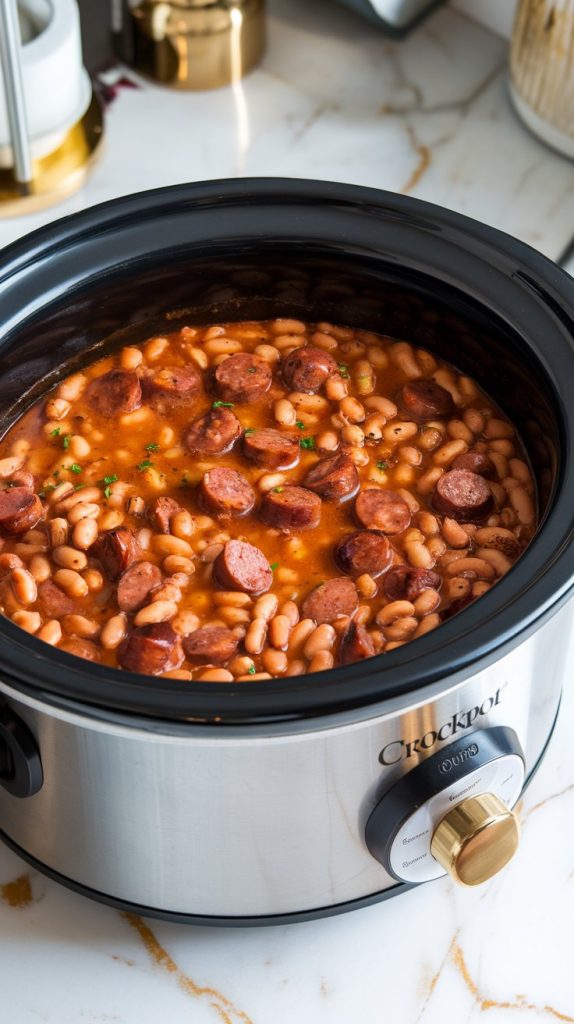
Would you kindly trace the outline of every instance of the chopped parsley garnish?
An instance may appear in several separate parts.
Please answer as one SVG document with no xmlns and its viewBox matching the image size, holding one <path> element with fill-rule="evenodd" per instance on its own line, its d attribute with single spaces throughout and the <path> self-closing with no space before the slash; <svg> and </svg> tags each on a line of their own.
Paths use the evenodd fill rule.
<svg viewBox="0 0 574 1024">
<path fill-rule="evenodd" d="M 389 464 L 387 461 L 383 460 L 378 460 L 376 464 L 377 469 L 378 469 L 382 471 L 386 470 L 389 468 Z"/>
<path fill-rule="evenodd" d="M 148 451 L 155 451 L 159 450 L 160 446 L 159 444 L 152 442 L 145 446 L 145 450 Z"/>
<path fill-rule="evenodd" d="M 155 464 L 149 459 L 145 459 L 136 465 L 136 470 L 143 471 L 151 467 Z"/>
<path fill-rule="evenodd" d="M 345 379 L 349 378 L 348 366 L 343 363 L 338 364 L 338 371 L 340 376 Z"/>
<path fill-rule="evenodd" d="M 252 675 L 256 673 L 256 669 L 254 665 L 253 665 L 247 670 L 247 674 Z"/>
<path fill-rule="evenodd" d="M 244 435 L 246 436 L 250 435 L 255 432 L 255 428 L 246 428 L 244 431 Z"/>
<path fill-rule="evenodd" d="M 212 409 L 216 409 L 221 407 L 232 408 L 234 407 L 234 403 L 230 402 L 226 402 L 219 400 L 212 402 Z"/>
<path fill-rule="evenodd" d="M 273 572 L 274 571 L 279 567 L 279 562 L 273 562 L 275 563 L 270 563 L 270 568 Z"/>
<path fill-rule="evenodd" d="M 104 494 L 105 498 L 109 498 L 111 495 L 111 484 L 116 483 L 119 477 L 115 474 L 110 474 L 112 475 L 105 476 L 100 480 L 98 481 L 98 485 L 104 487 Z"/>
<path fill-rule="evenodd" d="M 57 437 L 61 434 L 61 429 L 62 428 L 58 427 L 50 431 L 50 437 Z"/>
<path fill-rule="evenodd" d="M 73 473 L 76 474 L 80 474 L 82 471 L 82 467 L 77 463 L 72 463 L 71 465 L 64 467 Z"/>
<path fill-rule="evenodd" d="M 71 435 L 67 434 L 65 436 L 64 434 L 62 441 L 62 445 L 64 450 L 68 450 L 68 449 L 70 445 Z"/>
<path fill-rule="evenodd" d="M 300 447 L 304 449 L 310 450 L 315 447 L 315 437 L 311 436 L 300 439 Z"/>
<path fill-rule="evenodd" d="M 298 429 L 302 430 L 305 429 L 305 424 L 304 422 L 300 420 L 296 420 L 295 425 Z"/>
<path fill-rule="evenodd" d="M 284 491 L 284 487 L 282 486 L 277 486 L 273 488 L 273 492 L 278 494 L 283 492 Z"/>
<path fill-rule="evenodd" d="M 74 489 L 76 491 L 78 491 L 86 487 L 86 484 L 82 483 L 80 483 L 76 485 L 75 484 Z"/>
</svg>

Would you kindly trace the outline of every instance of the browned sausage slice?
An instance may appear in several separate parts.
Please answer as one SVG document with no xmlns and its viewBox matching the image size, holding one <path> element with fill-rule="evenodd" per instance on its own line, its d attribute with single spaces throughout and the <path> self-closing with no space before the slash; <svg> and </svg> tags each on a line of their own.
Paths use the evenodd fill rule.
<svg viewBox="0 0 574 1024">
<path fill-rule="evenodd" d="M 247 404 L 257 401 L 269 390 L 272 380 L 272 374 L 269 364 L 255 354 L 237 353 L 229 357 L 219 364 L 215 372 L 215 386 L 218 396 L 225 401 L 240 404 Z"/>
<path fill-rule="evenodd" d="M 431 380 L 408 381 L 401 390 L 399 397 L 399 402 L 411 418 L 418 421 L 447 417 L 451 415 L 454 410 L 454 404 L 451 394 L 442 386 Z"/>
<path fill-rule="evenodd" d="M 339 659 L 342 665 L 346 665 L 375 655 L 375 648 L 373 640 L 363 624 L 359 624 L 352 620 L 343 634 L 341 638 L 339 650 Z"/>
<path fill-rule="evenodd" d="M 442 583 L 441 575 L 431 570 L 420 569 L 404 565 L 397 565 L 391 567 L 385 576 L 383 583 L 384 592 L 387 598 L 392 601 L 401 600 L 413 601 L 423 592 L 430 589 L 439 590 Z"/>
<path fill-rule="evenodd" d="M 117 654 L 118 662 L 122 668 L 134 672 L 149 675 L 158 675 L 178 668 L 184 660 L 184 653 L 180 637 L 175 632 L 169 623 L 163 622 L 133 629 L 119 646 Z"/>
<path fill-rule="evenodd" d="M 432 506 L 435 511 L 461 522 L 477 522 L 486 519 L 494 507 L 494 499 L 487 483 L 482 476 L 470 471 L 459 469 L 455 469 L 444 473 L 437 482 L 432 497 Z"/>
<path fill-rule="evenodd" d="M 244 453 L 252 462 L 261 467 L 274 470 L 293 468 L 299 460 L 300 448 L 298 440 L 271 428 L 263 428 L 244 435 L 243 445 Z"/>
<path fill-rule="evenodd" d="M 194 454 L 213 455 L 222 454 L 229 451 L 242 432 L 241 423 L 230 409 L 219 407 L 210 410 L 192 422 L 184 435 L 184 443 L 189 451 Z"/>
<path fill-rule="evenodd" d="M 239 640 L 229 628 L 213 626 L 198 629 L 184 638 L 183 643 L 185 652 L 190 661 L 200 665 L 204 664 L 223 665 L 233 658 L 237 651 Z"/>
<path fill-rule="evenodd" d="M 157 370 L 148 376 L 143 378 L 141 382 L 143 395 L 150 405 L 160 411 L 164 411 L 191 403 L 201 389 L 202 379 L 199 370 L 191 364 L 179 367 L 167 367 Z"/>
<path fill-rule="evenodd" d="M 174 498 L 164 496 L 155 499 L 151 512 L 151 520 L 152 524 L 157 531 L 163 534 L 169 534 L 171 519 L 183 509 L 180 505 Z"/>
<path fill-rule="evenodd" d="M 151 591 L 162 583 L 162 574 L 157 565 L 146 561 L 132 564 L 122 575 L 118 583 L 117 592 L 117 602 L 120 609 L 125 612 L 135 612 L 144 606 L 148 601 Z"/>
<path fill-rule="evenodd" d="M 308 595 L 303 603 L 302 610 L 305 617 L 313 619 L 319 624 L 326 623 L 331 623 L 344 616 L 352 616 L 358 608 L 358 596 L 354 583 L 346 577 L 330 579 L 319 585 Z"/>
<path fill-rule="evenodd" d="M 126 527 L 118 527 L 101 534 L 89 550 L 90 555 L 99 560 L 108 577 L 112 580 L 118 579 L 131 563 L 137 560 L 141 554 L 141 550 L 136 538 L 130 529 Z"/>
<path fill-rule="evenodd" d="M 489 457 L 484 453 L 470 448 L 468 451 L 457 456 L 450 465 L 450 469 L 463 470 L 478 474 L 487 478 L 493 478 L 496 474 L 495 466 Z"/>
<path fill-rule="evenodd" d="M 221 518 L 239 517 L 248 514 L 254 506 L 256 498 L 255 492 L 246 478 L 238 471 L 225 467 L 216 467 L 205 474 L 199 486 L 199 500 L 204 510 L 209 514 Z"/>
<path fill-rule="evenodd" d="M 339 568 L 348 575 L 359 576 L 365 573 L 375 578 L 383 574 L 388 568 L 391 563 L 393 555 L 391 546 L 386 536 L 380 531 L 365 530 L 347 534 L 341 538 L 334 549 L 334 559 Z"/>
<path fill-rule="evenodd" d="M 238 540 L 229 540 L 215 560 L 213 567 L 213 577 L 217 585 L 225 589 L 236 590 L 251 594 L 260 594 L 266 592 L 271 587 L 273 580 L 273 574 L 268 561 L 266 557 L 260 549 L 246 542 Z"/>
<path fill-rule="evenodd" d="M 77 602 L 64 593 L 52 580 L 48 579 L 38 585 L 38 607 L 43 617 L 59 619 L 68 614 L 72 614 L 78 611 L 78 607 Z"/>
<path fill-rule="evenodd" d="M 139 377 L 133 372 L 118 370 L 113 370 L 91 381 L 86 390 L 86 399 L 96 413 L 107 418 L 120 414 L 128 413 L 141 407 L 142 393 Z"/>
<path fill-rule="evenodd" d="M 287 387 L 293 390 L 308 393 L 313 393 L 318 391 L 326 379 L 337 371 L 337 364 L 332 355 L 324 350 L 316 347 L 309 346 L 296 349 L 286 356 L 282 364 L 282 375 Z"/>
<path fill-rule="evenodd" d="M 409 527 L 411 519 L 411 513 L 409 507 L 402 497 L 394 492 L 375 488 L 368 488 L 361 491 L 355 502 L 355 514 L 359 524 L 368 529 L 379 530 L 387 534 L 399 534 Z"/>
<path fill-rule="evenodd" d="M 311 529 L 316 527 L 320 524 L 322 503 L 320 497 L 308 489 L 297 486 L 276 487 L 266 494 L 261 504 L 259 512 L 261 520 L 269 525 L 284 531 Z"/>
<path fill-rule="evenodd" d="M 39 497 L 27 488 L 20 486 L 0 491 L 0 527 L 6 534 L 15 535 L 24 533 L 35 526 L 44 517 L 44 508 Z"/>
<path fill-rule="evenodd" d="M 359 487 L 359 479 L 356 467 L 349 455 L 342 453 L 320 461 L 309 470 L 303 481 L 304 486 L 318 494 L 326 501 L 338 503 L 348 500 L 355 495 Z"/>
<path fill-rule="evenodd" d="M 87 639 L 78 637 L 71 637 L 66 639 L 59 644 L 59 649 L 78 657 L 94 662 L 99 662 L 101 659 L 101 654 L 99 649 L 96 644 Z"/>
</svg>

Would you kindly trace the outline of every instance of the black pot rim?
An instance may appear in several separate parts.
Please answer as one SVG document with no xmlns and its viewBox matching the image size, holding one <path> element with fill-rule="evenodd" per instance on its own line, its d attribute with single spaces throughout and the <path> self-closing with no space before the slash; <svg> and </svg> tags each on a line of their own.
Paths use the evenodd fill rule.
<svg viewBox="0 0 574 1024">
<path fill-rule="evenodd" d="M 549 329 L 542 352 L 531 345 L 542 371 L 550 382 L 563 432 L 563 453 L 560 477 L 549 512 L 532 543 L 514 568 L 486 595 L 434 631 L 396 651 L 357 664 L 307 676 L 242 684 L 186 682 L 145 677 L 83 661 L 31 637 L 5 618 L 0 620 L 2 647 L 0 666 L 13 685 L 41 693 L 43 699 L 62 698 L 104 709 L 152 718 L 223 724 L 305 720 L 357 708 L 380 707 L 386 700 L 416 693 L 444 678 L 445 686 L 498 658 L 561 606 L 574 587 L 574 564 L 571 553 L 574 534 L 574 467 L 571 452 L 574 431 L 574 282 L 548 259 L 520 241 L 462 215 L 419 200 L 359 186 L 281 178 L 250 178 L 179 185 L 116 199 L 48 225 L 6 248 L 0 256 L 0 294 L 15 287 L 40 262 L 63 247 L 73 247 L 90 235 L 116 231 L 135 217 L 167 215 L 186 208 L 271 202 L 287 207 L 309 203 L 333 209 L 350 208 L 359 215 L 397 217 L 416 222 L 422 231 L 445 232 L 460 245 L 474 246 L 484 260 L 505 260 L 510 286 L 528 290 L 549 313 Z M 3 325 L 12 332 L 18 329 L 15 322 Z"/>
</svg>

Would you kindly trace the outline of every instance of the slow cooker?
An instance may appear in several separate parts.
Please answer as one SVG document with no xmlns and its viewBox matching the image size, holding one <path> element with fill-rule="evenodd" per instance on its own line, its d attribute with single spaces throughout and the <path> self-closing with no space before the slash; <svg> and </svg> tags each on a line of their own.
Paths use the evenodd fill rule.
<svg viewBox="0 0 574 1024">
<path fill-rule="evenodd" d="M 120 199 L 54 223 L 4 250 L 0 264 L 0 372 L 2 432 L 46 387 L 86 359 L 86 354 L 183 323 L 293 316 L 360 326 L 424 345 L 475 377 L 522 431 L 538 483 L 541 526 L 518 564 L 489 592 L 438 629 L 391 653 L 314 675 L 241 684 L 188 682 L 133 675 L 71 657 L 0 618 L 0 830 L 5 842 L 41 871 L 94 899 L 148 915 L 197 923 L 265 923 L 321 916 L 375 902 L 449 871 L 467 885 L 487 879 L 510 858 L 519 834 L 512 809 L 543 758 L 557 715 L 566 669 L 566 639 L 572 617 L 574 496 L 574 283 L 541 254 L 491 228 L 414 199 L 357 187 L 280 179 L 251 179 L 176 186 Z"/>
</svg>

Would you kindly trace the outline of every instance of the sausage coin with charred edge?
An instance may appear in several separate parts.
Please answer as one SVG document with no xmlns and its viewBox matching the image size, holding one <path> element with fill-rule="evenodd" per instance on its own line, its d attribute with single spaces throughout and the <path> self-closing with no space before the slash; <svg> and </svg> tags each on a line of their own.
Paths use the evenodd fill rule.
<svg viewBox="0 0 574 1024">
<path fill-rule="evenodd" d="M 488 478 L 492 478 L 496 476 L 496 469 L 491 459 L 484 453 L 470 448 L 468 451 L 457 456 L 450 465 L 450 470 L 464 470 L 472 472 Z"/>
<path fill-rule="evenodd" d="M 117 590 L 117 601 L 119 609 L 126 612 L 134 612 L 139 610 L 149 601 L 150 595 L 154 588 L 159 586 L 162 581 L 162 573 L 156 564 L 143 561 L 130 565 L 119 579 Z"/>
<path fill-rule="evenodd" d="M 120 666 L 127 670 L 148 675 L 157 675 L 177 669 L 185 659 L 181 639 L 168 622 L 163 622 L 132 629 L 118 647 L 117 656 Z"/>
<path fill-rule="evenodd" d="M 255 492 L 246 478 L 238 471 L 225 467 L 215 467 L 204 474 L 198 489 L 198 495 L 201 506 L 209 514 L 221 518 L 239 517 L 248 514 L 255 505 L 256 497 Z"/>
<path fill-rule="evenodd" d="M 437 512 L 461 522 L 479 522 L 487 518 L 494 508 L 494 499 L 487 482 L 482 476 L 470 471 L 458 469 L 445 472 L 437 481 L 431 501 L 433 509 Z"/>
<path fill-rule="evenodd" d="M 287 387 L 292 390 L 307 393 L 316 393 L 328 377 L 337 372 L 337 362 L 328 352 L 319 348 L 310 346 L 294 349 L 282 362 L 282 375 Z"/>
<path fill-rule="evenodd" d="M 371 530 L 363 530 L 342 536 L 334 550 L 334 559 L 339 569 L 351 576 L 358 576 L 367 574 L 374 578 L 383 574 L 389 567 L 392 561 L 393 553 L 390 543 L 383 532 Z"/>
<path fill-rule="evenodd" d="M 320 497 L 306 488 L 293 485 L 282 487 L 277 487 L 266 493 L 259 509 L 259 515 L 262 521 L 268 525 L 286 532 L 316 528 L 320 524 L 322 504 Z"/>
<path fill-rule="evenodd" d="M 257 355 L 245 353 L 237 353 L 226 358 L 215 370 L 215 388 L 219 397 L 224 401 L 240 404 L 250 404 L 260 399 L 269 390 L 272 380 L 271 370 L 268 364 Z"/>
<path fill-rule="evenodd" d="M 359 479 L 357 469 L 353 461 L 348 455 L 342 453 L 321 460 L 308 471 L 303 481 L 304 486 L 318 494 L 326 501 L 336 503 L 347 501 L 355 495 L 359 487 Z"/>
<path fill-rule="evenodd" d="M 86 390 L 86 399 L 96 413 L 104 417 L 109 418 L 115 415 L 125 414 L 134 411 L 140 407 L 142 399 L 142 391 L 139 378 L 135 373 L 121 370 L 113 370 L 91 381 Z"/>
<path fill-rule="evenodd" d="M 379 530 L 386 534 L 394 535 L 403 532 L 410 525 L 411 513 L 408 505 L 401 496 L 391 491 L 374 488 L 367 488 L 359 493 L 355 502 L 355 516 L 360 525 L 368 529 Z"/>
<path fill-rule="evenodd" d="M 426 590 L 439 590 L 442 582 L 441 576 L 436 572 L 404 565 L 391 566 L 384 578 L 383 587 L 385 595 L 390 601 L 404 600 L 413 601 Z"/>
<path fill-rule="evenodd" d="M 215 455 L 223 454 L 229 451 L 241 434 L 242 430 L 241 423 L 230 409 L 219 407 L 215 407 L 193 421 L 186 430 L 183 439 L 184 444 L 192 454 Z"/>
<path fill-rule="evenodd" d="M 142 377 L 141 384 L 144 400 L 148 401 L 151 406 L 161 412 L 168 412 L 172 409 L 191 403 L 202 390 L 202 381 L 200 373 L 195 366 L 189 364 L 184 366 L 168 367 L 157 370 L 148 376 Z"/>
<path fill-rule="evenodd" d="M 130 529 L 122 526 L 102 533 L 88 551 L 90 555 L 99 560 L 107 576 L 112 580 L 117 580 L 128 567 L 141 556 L 141 550 L 136 538 Z"/>
<path fill-rule="evenodd" d="M 285 470 L 293 468 L 299 462 L 300 447 L 297 439 L 270 428 L 263 428 L 244 435 L 243 448 L 245 456 L 258 466 L 271 470 Z"/>
<path fill-rule="evenodd" d="M 364 625 L 351 620 L 347 628 L 341 637 L 339 649 L 339 659 L 342 665 L 346 665 L 375 655 L 375 647 L 374 642 Z"/>
<path fill-rule="evenodd" d="M 422 421 L 448 417 L 454 412 L 454 402 L 450 393 L 444 388 L 432 380 L 414 380 L 406 383 L 401 390 L 399 397 L 399 403 L 406 411 L 411 418 L 417 421 Z"/>
<path fill-rule="evenodd" d="M 38 607 L 43 617 L 59 619 L 66 615 L 74 613 L 78 611 L 78 603 L 62 591 L 59 586 L 50 579 L 48 579 L 38 585 Z"/>
<path fill-rule="evenodd" d="M 160 533 L 169 535 L 171 519 L 183 509 L 178 501 L 173 498 L 166 496 L 162 496 L 155 499 L 151 512 L 151 521 L 154 528 Z"/>
<path fill-rule="evenodd" d="M 253 595 L 261 594 L 270 589 L 273 581 L 273 573 L 266 557 L 260 549 L 246 542 L 238 540 L 231 540 L 226 542 L 223 549 L 214 561 L 213 568 L 213 577 L 217 585 L 227 590 L 240 591 Z"/>
<path fill-rule="evenodd" d="M 6 534 L 15 535 L 21 534 L 34 527 L 44 516 L 44 509 L 40 498 L 26 487 L 19 486 L 0 491 L 0 527 Z"/>
<path fill-rule="evenodd" d="M 199 665 L 209 664 L 218 665 L 224 665 L 236 655 L 239 644 L 239 640 L 229 628 L 215 626 L 206 626 L 198 629 L 184 638 L 183 643 L 184 649 L 189 660 Z"/>
<path fill-rule="evenodd" d="M 317 587 L 305 598 L 302 608 L 304 616 L 315 620 L 318 624 L 335 622 L 339 618 L 353 615 L 358 609 L 358 595 L 354 584 L 347 576 L 328 580 Z"/>
</svg>

